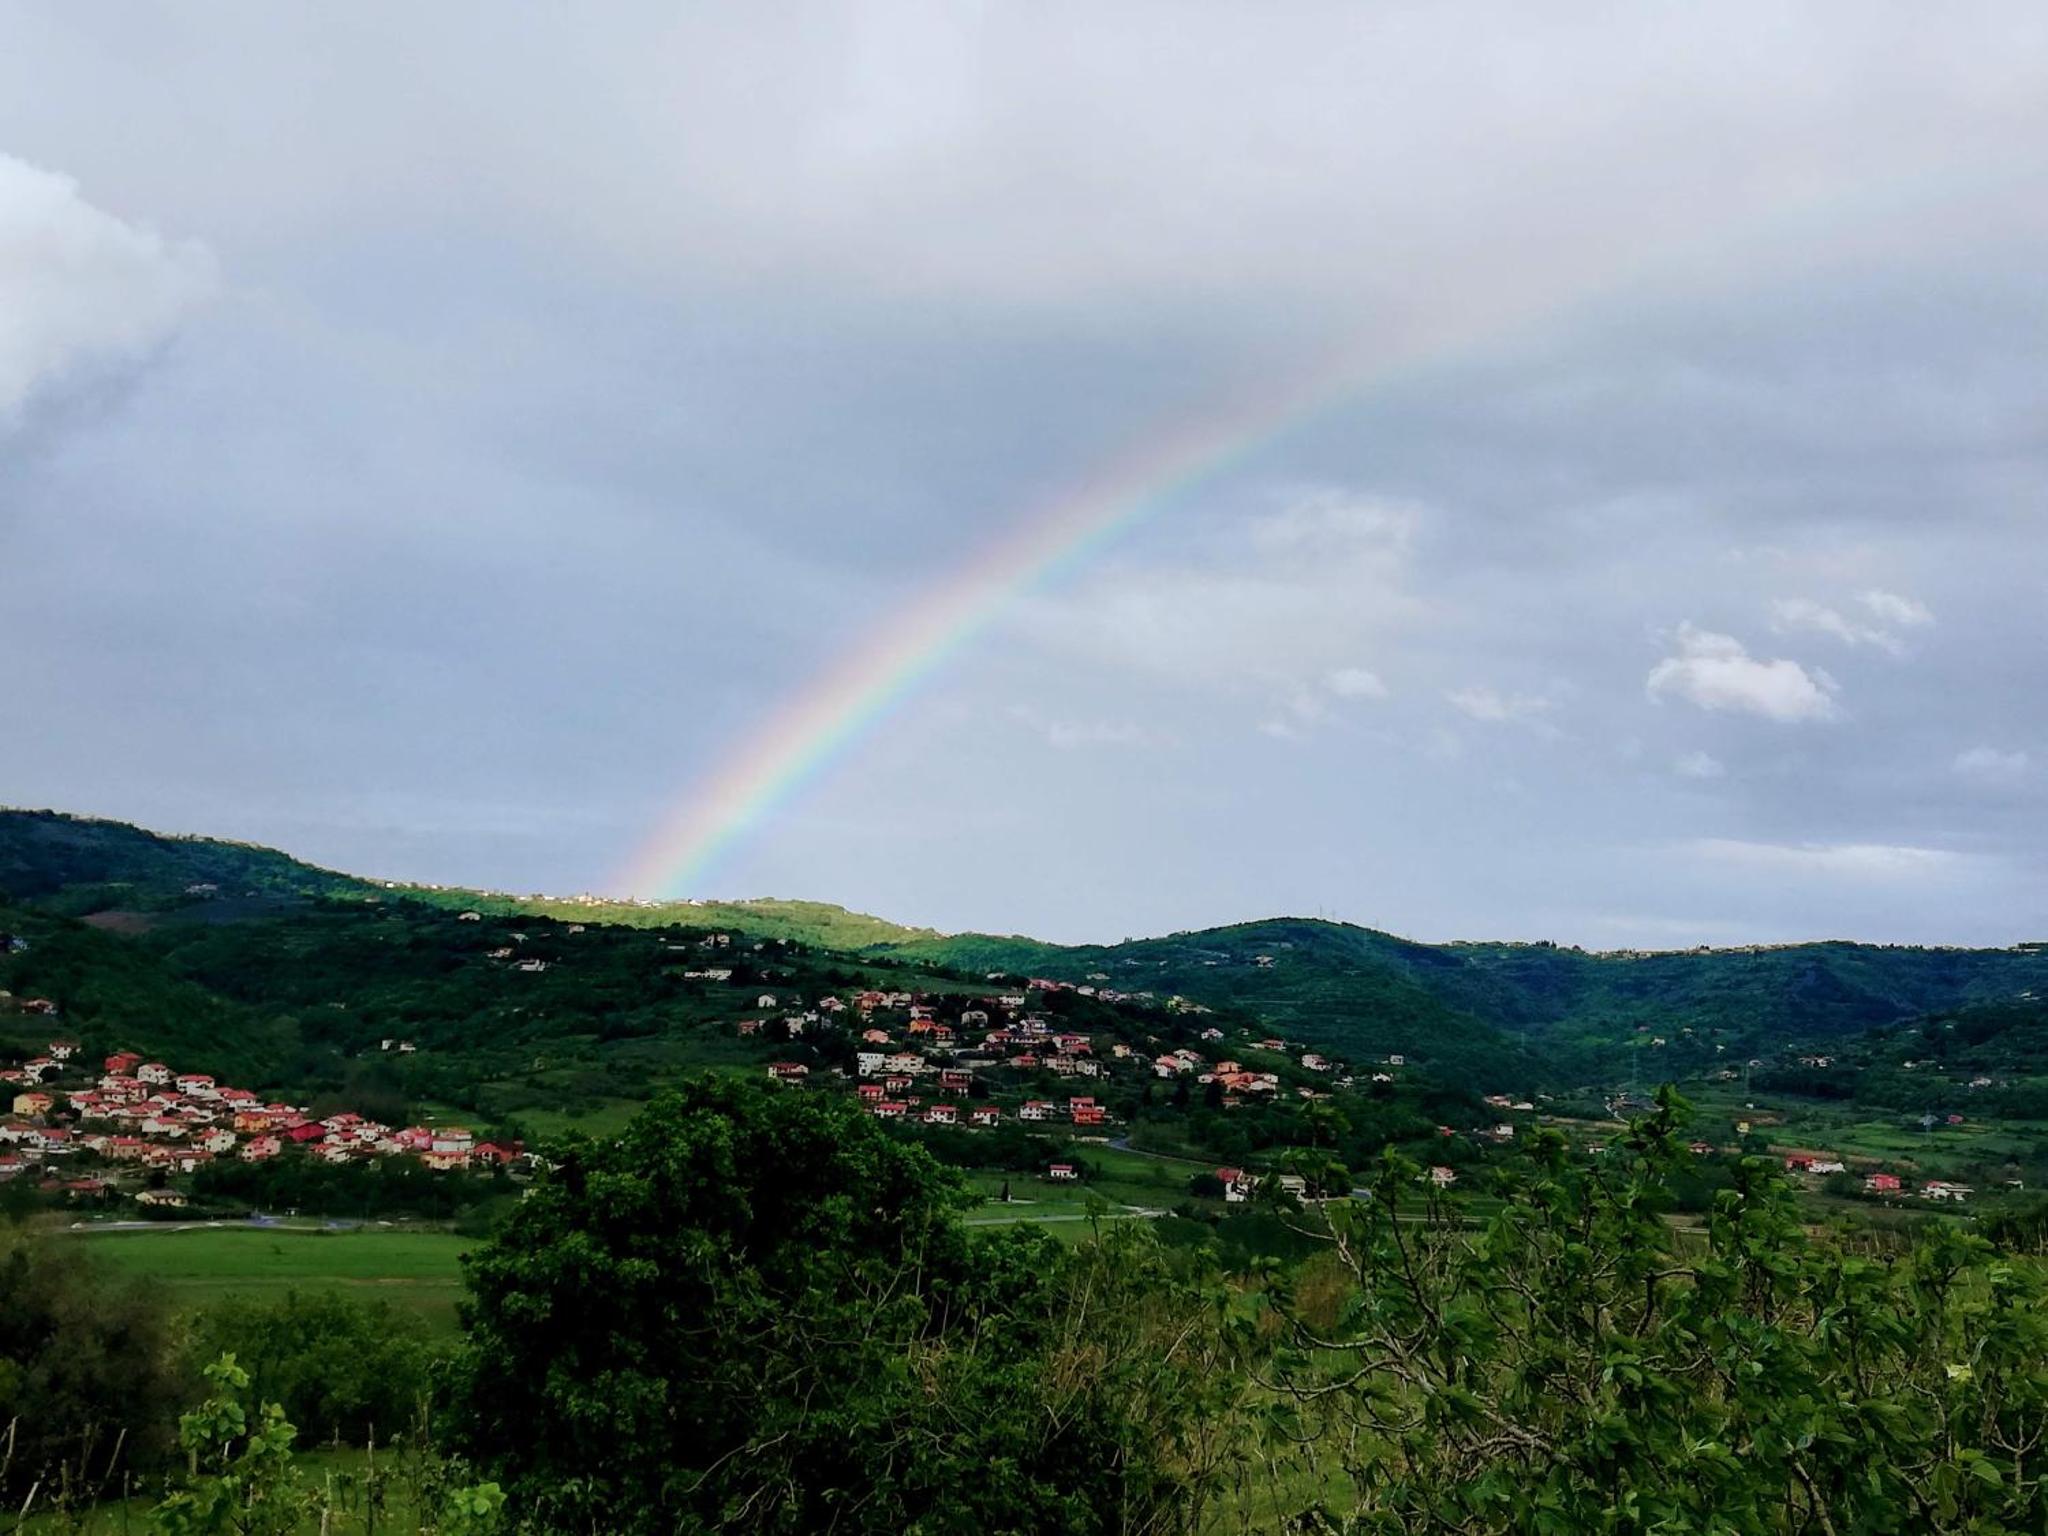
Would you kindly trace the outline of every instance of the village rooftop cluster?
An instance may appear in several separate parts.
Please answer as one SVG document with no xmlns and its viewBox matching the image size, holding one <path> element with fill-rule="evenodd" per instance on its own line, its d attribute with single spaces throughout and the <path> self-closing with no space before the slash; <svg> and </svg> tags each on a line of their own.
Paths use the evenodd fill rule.
<svg viewBox="0 0 2048 1536">
<path fill-rule="evenodd" d="M 1017 1122 L 1095 1130 L 1110 1124 L 1110 1111 L 1093 1092 L 1023 1099 L 1009 1109 L 990 1101 L 990 1074 L 1007 1071 L 1028 1080 L 1046 1075 L 1080 1084 L 1121 1074 L 1127 1077 L 1188 1081 L 1206 1090 L 1214 1085 L 1222 1109 L 1283 1094 L 1281 1075 L 1224 1058 L 1212 1061 L 1190 1046 L 1152 1054 L 1121 1039 L 1099 1052 L 1095 1035 L 1065 1028 L 1030 1010 L 1033 995 L 1067 991 L 1108 1001 L 1137 1001 L 1047 979 L 1033 979 L 1022 990 L 969 1000 L 951 1018 L 942 1018 L 938 1001 L 908 992 L 862 991 L 848 1000 L 828 995 L 811 1010 L 786 1012 L 779 1019 L 745 1018 L 735 1026 L 741 1037 L 760 1036 L 773 1025 L 780 1035 L 799 1040 L 815 1029 L 851 1030 L 856 1091 L 867 1110 L 878 1118 L 939 1126 L 996 1127 L 1010 1114 Z M 1338 1063 L 1314 1051 L 1300 1050 L 1297 1061 L 1304 1072 L 1328 1076 L 1335 1087 L 1352 1084 Z M 794 1084 L 810 1080 L 811 1066 L 784 1059 L 766 1066 L 771 1079 Z M 1297 1049 L 1281 1039 L 1263 1039 L 1249 1044 L 1260 1051 L 1291 1054 Z M 1221 1044 L 1225 1032 L 1212 1026 L 1199 1031 L 1202 1044 Z M 756 998 L 757 1010 L 781 1007 L 777 995 L 765 992 Z M 1321 1090 L 1302 1082 L 1294 1092 L 1305 1100 L 1324 1096 Z M 1391 1083 L 1392 1071 L 1379 1071 L 1373 1079 Z"/>
<path fill-rule="evenodd" d="M 96 1076 L 80 1057 L 77 1041 L 60 1039 L 18 1068 L 0 1070 L 0 1083 L 10 1087 L 12 1118 L 0 1122 L 0 1179 L 85 1154 L 150 1172 L 190 1174 L 221 1158 L 263 1163 L 294 1147 L 332 1164 L 395 1156 L 416 1157 L 430 1169 L 447 1170 L 509 1166 L 525 1157 L 522 1146 L 477 1142 L 470 1131 L 458 1126 L 392 1128 L 349 1111 L 313 1118 L 301 1106 L 266 1101 L 256 1092 L 122 1050 L 104 1057 Z M 182 1205 L 185 1197 L 168 1189 L 143 1189 L 136 1198 L 146 1204 Z M 105 1180 L 79 1179 L 62 1186 L 77 1194 L 104 1193 Z M 24 1011 L 50 1011 L 30 999 Z"/>
</svg>

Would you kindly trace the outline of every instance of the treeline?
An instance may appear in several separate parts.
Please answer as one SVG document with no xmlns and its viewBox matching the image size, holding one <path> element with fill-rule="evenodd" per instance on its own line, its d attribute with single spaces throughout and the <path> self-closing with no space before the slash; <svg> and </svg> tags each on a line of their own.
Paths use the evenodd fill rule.
<svg viewBox="0 0 2048 1536">
<path fill-rule="evenodd" d="M 397 1156 L 334 1165 L 313 1157 L 295 1156 L 254 1163 L 224 1159 L 202 1166 L 191 1178 L 191 1197 L 199 1206 L 223 1210 L 356 1217 L 362 1219 L 402 1217 L 446 1221 L 514 1198 L 518 1186 L 502 1174 L 462 1174 L 431 1171 L 418 1158 Z"/>
<path fill-rule="evenodd" d="M 1216 1244 L 1177 1242 L 1177 1223 L 1106 1222 L 1076 1243 L 1035 1227 L 972 1228 L 959 1176 L 838 1098 L 708 1079 L 658 1101 L 614 1141 L 575 1144 L 469 1260 L 464 1340 L 428 1390 L 403 1338 L 369 1338 L 342 1313 L 223 1313 L 201 1343 L 238 1354 L 210 1370 L 207 1401 L 179 1429 L 189 1471 L 172 1476 L 157 1519 L 165 1531 L 259 1529 L 200 1520 L 266 1505 L 308 1519 L 319 1494 L 293 1472 L 290 1441 L 354 1435 L 398 1408 L 374 1383 L 404 1382 L 431 1401 L 439 1482 L 414 1524 L 444 1532 L 1067 1533 L 1733 1533 L 2020 1532 L 2048 1524 L 2040 1461 L 2048 1430 L 2048 1289 L 2038 1262 L 1951 1223 L 1929 1222 L 1918 1235 L 1809 1231 L 1780 1172 L 1763 1159 L 1724 1164 L 1703 1184 L 1675 1096 L 1590 1160 L 1545 1133 L 1490 1178 L 1483 1221 L 1394 1151 L 1351 1167 L 1347 1132 L 1319 1105 L 1289 1162 L 1311 1189 L 1364 1188 L 1366 1196 L 1302 1208 L 1268 1183 L 1265 1254 L 1228 1269 Z M 1673 1223 L 1679 1203 L 1703 1204 L 1703 1221 Z"/>
</svg>

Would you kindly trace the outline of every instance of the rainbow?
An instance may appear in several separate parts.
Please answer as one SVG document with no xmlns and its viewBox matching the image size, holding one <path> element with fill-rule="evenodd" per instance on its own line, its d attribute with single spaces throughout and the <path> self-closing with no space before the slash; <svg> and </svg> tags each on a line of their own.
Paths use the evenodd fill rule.
<svg viewBox="0 0 2048 1536">
<path fill-rule="evenodd" d="M 1103 465 L 1079 487 L 1011 521 L 1010 531 L 875 638 L 819 675 L 707 779 L 692 789 L 630 860 L 616 887 L 632 893 L 675 894 L 696 886 L 726 851 L 769 819 L 1022 595 L 1055 579 L 1194 488 L 1224 475 L 1284 436 L 1379 386 L 1567 316 L 1583 302 L 1614 293 L 1674 254 L 1697 275 L 1713 272 L 1715 252 L 1731 252 L 1776 229 L 1799 236 L 1823 218 L 1895 226 L 1929 189 L 1938 194 L 1943 180 L 1932 175 L 1847 187 L 1822 203 L 1790 191 L 1705 236 L 1691 224 L 1642 249 L 1621 249 L 1565 278 L 1532 253 L 1522 292 L 1511 279 L 1434 334 L 1420 329 L 1345 348 L 1282 385 L 1173 425 Z"/>
<path fill-rule="evenodd" d="M 1023 595 L 1055 580 L 1190 490 L 1225 474 L 1277 439 L 1408 366 L 1436 359 L 1448 349 L 1410 345 L 1383 352 L 1363 371 L 1350 350 L 1281 386 L 1175 424 L 1105 464 L 1082 485 L 1015 520 L 1008 532 L 877 635 L 820 674 L 711 775 L 693 788 L 624 869 L 613 887 L 634 895 L 663 896 L 690 894 L 723 854 L 766 822 Z"/>
</svg>

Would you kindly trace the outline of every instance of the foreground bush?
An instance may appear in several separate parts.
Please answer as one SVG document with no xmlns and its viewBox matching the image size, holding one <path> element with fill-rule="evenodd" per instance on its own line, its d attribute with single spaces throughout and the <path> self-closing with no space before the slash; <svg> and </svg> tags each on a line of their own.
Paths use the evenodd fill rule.
<svg viewBox="0 0 2048 1536">
<path fill-rule="evenodd" d="M 1723 1533 L 2040 1531 L 2048 1520 L 2041 1461 L 2048 1434 L 2048 1297 L 2037 1267 L 2010 1262 L 1984 1240 L 1932 1223 L 1923 1247 L 1894 1263 L 1849 1256 L 1807 1234 L 1784 1179 L 1763 1161 L 1746 1162 L 1715 1200 L 1703 1240 L 1663 1219 L 1688 1157 L 1676 1134 L 1683 1105 L 1667 1091 L 1658 1113 L 1594 1160 L 1572 1159 L 1560 1138 L 1544 1138 L 1499 1216 L 1475 1231 L 1442 1203 L 1417 1216 L 1416 1168 L 1395 1158 L 1382 1165 L 1373 1201 L 1332 1206 L 1317 1222 L 1345 1281 L 1338 1296 L 1281 1296 L 1286 1342 L 1274 1360 L 1281 1442 L 1332 1494 L 1303 1517 L 1306 1528 L 1352 1532 Z"/>
</svg>

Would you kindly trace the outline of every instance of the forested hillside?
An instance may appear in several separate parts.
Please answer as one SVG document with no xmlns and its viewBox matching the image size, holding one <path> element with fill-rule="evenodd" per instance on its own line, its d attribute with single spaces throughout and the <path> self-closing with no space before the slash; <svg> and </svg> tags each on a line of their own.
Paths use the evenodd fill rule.
<svg viewBox="0 0 2048 1536">
<path fill-rule="evenodd" d="M 1608 1061 L 1640 1031 L 1692 1044 L 1696 1055 L 1765 1049 L 1787 1041 L 1854 1033 L 1945 1009 L 2048 992 L 2048 951 L 2036 946 L 2003 950 L 1928 949 L 1833 942 L 1768 948 L 1650 953 L 1598 953 L 1541 943 L 1424 944 L 1348 925 L 1303 919 L 1278 919 L 1106 946 L 1060 947 L 1023 939 L 964 935 L 891 944 L 887 951 L 972 968 L 1005 967 L 1074 980 L 1093 975 L 1116 987 L 1146 986 L 1254 1011 L 1307 1038 L 1354 1050 L 1399 1049 L 1420 1039 L 1507 1039 L 1561 1065 Z"/>
</svg>

